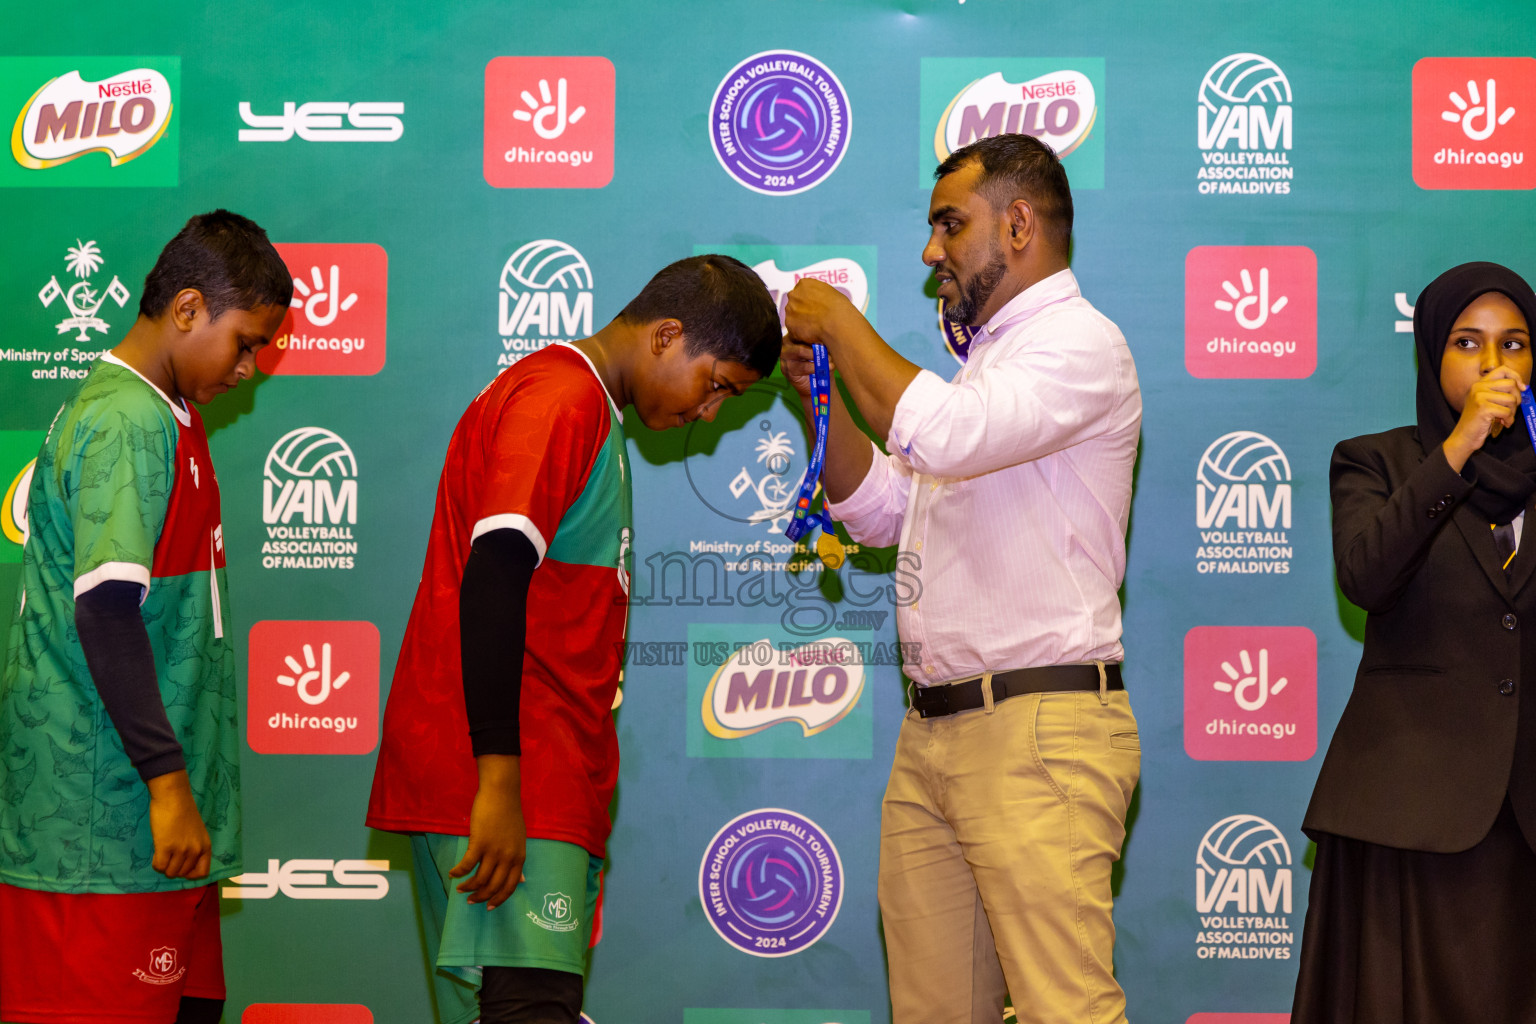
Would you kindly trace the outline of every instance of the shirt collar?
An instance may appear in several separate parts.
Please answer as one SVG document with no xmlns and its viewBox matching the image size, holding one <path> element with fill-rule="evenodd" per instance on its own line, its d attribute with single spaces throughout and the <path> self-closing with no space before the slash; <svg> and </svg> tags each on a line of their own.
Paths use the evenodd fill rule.
<svg viewBox="0 0 1536 1024">
<path fill-rule="evenodd" d="M 1004 304 L 987 322 L 972 342 L 973 346 L 990 340 L 1014 323 L 1030 318 L 1047 307 L 1063 300 L 1079 297 L 1081 293 L 1074 275 L 1070 269 L 1064 269 L 1031 285 Z"/>
</svg>

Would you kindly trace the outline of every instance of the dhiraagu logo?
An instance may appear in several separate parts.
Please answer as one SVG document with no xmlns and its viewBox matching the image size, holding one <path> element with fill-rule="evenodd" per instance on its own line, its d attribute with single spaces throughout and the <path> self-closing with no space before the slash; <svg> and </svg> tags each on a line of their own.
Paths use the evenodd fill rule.
<svg viewBox="0 0 1536 1024">
<path fill-rule="evenodd" d="M 47 431 L 34 431 L 0 431 L 0 485 L 3 489 L 3 502 L 0 506 L 0 563 L 20 563 L 27 533 L 26 507 L 37 456 Z"/>
<path fill-rule="evenodd" d="M 70 187 L 175 186 L 179 183 L 180 57 L 125 56 L 121 57 L 0 57 L 0 124 L 7 125 L 10 159 L 0 160 L 0 187 Z"/>
</svg>

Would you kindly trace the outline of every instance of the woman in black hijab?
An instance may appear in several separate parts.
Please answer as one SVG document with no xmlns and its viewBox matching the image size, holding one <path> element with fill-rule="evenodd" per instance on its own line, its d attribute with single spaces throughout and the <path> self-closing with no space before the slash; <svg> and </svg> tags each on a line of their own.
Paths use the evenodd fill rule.
<svg viewBox="0 0 1536 1024">
<path fill-rule="evenodd" d="M 1335 559 L 1340 590 L 1367 613 L 1364 648 L 1352 693 L 1325 758 L 1303 827 L 1317 845 L 1292 1024 L 1420 1024 L 1536 1021 L 1536 616 L 1536 533 L 1521 544 L 1536 492 L 1536 453 L 1518 404 L 1532 371 L 1530 325 L 1536 321 L 1536 295 L 1521 277 L 1494 263 L 1468 263 L 1445 272 L 1425 289 L 1415 308 L 1418 424 L 1339 443 L 1330 471 Z"/>
</svg>

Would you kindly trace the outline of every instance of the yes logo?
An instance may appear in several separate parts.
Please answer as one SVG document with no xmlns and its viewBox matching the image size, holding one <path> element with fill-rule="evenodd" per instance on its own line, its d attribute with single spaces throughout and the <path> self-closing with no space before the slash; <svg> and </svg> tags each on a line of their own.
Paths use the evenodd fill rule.
<svg viewBox="0 0 1536 1024">
<path fill-rule="evenodd" d="M 1315 635 L 1306 627 L 1232 627 L 1202 626 L 1189 630 L 1184 641 L 1184 741 L 1187 754 L 1198 760 L 1249 761 L 1294 761 L 1310 759 L 1317 747 L 1317 660 Z"/>
<path fill-rule="evenodd" d="M 248 127 L 239 130 L 238 137 L 240 142 L 284 142 L 296 135 L 307 142 L 393 142 L 402 137 L 404 104 L 400 102 L 306 102 L 301 105 L 284 101 L 282 114 L 262 115 L 254 113 L 249 102 L 239 103 L 239 117 Z M 344 115 L 348 127 L 341 127 Z"/>
<path fill-rule="evenodd" d="M 1527 189 L 1536 187 L 1536 59 L 1529 57 L 1431 57 L 1418 60 L 1413 71 L 1413 180 L 1424 189 Z"/>
<path fill-rule="evenodd" d="M 257 365 L 263 372 L 275 375 L 372 375 L 383 369 L 386 357 L 386 341 L 388 257 L 382 246 L 369 243 L 281 243 L 274 245 L 293 276 L 294 293 L 290 311 L 271 342 L 257 354 Z"/>
<path fill-rule="evenodd" d="M 269 858 L 267 872 L 247 872 L 232 877 L 220 889 L 220 895 L 227 899 L 271 899 L 280 893 L 288 898 L 303 900 L 379 900 L 387 896 L 390 887 L 386 872 L 390 869 L 388 860 L 362 860 L 296 859 L 285 862 Z"/>
<path fill-rule="evenodd" d="M 1317 359 L 1317 270 L 1315 253 L 1305 246 L 1198 246 L 1186 257 L 1185 331 L 1185 366 L 1193 376 L 1204 378 L 1304 378 L 1315 370 Z"/>
<path fill-rule="evenodd" d="M 178 182 L 179 158 L 175 111 L 178 98 L 180 61 L 178 57 L 12 57 L 0 59 L 0 104 L 15 114 L 9 137 L 12 160 L 0 169 L 0 186 L 175 186 Z"/>
<path fill-rule="evenodd" d="M 252 627 L 249 638 L 247 737 L 252 750 L 265 754 L 364 754 L 374 750 L 377 740 L 379 713 L 379 632 L 372 623 L 361 621 L 260 621 Z"/>
<path fill-rule="evenodd" d="M 483 170 L 486 182 L 497 188 L 599 188 L 609 184 L 613 175 L 615 113 L 615 73 L 612 63 L 604 57 L 496 57 L 486 65 Z"/>
</svg>

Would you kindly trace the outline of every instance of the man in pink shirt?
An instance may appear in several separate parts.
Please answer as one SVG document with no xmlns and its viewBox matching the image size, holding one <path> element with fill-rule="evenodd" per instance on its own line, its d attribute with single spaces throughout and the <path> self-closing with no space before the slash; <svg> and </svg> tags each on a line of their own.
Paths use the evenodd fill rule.
<svg viewBox="0 0 1536 1024">
<path fill-rule="evenodd" d="M 937 169 L 923 260 L 934 269 L 949 320 L 978 328 L 964 368 L 948 383 L 890 349 L 840 292 L 814 279 L 801 280 L 788 297 L 783 367 L 803 396 L 809 395 L 810 343 L 825 344 L 853 402 L 890 454 L 862 435 L 834 387 L 824 484 L 832 513 L 861 545 L 899 545 L 917 564 L 916 599 L 896 609 L 899 638 L 921 657 L 903 667 L 915 685 L 883 803 L 879 895 L 888 954 L 894 1024 L 996 1024 L 1009 992 L 1021 1023 L 1123 1023 L 1126 999 L 1113 974 L 1112 868 L 1125 838 L 1124 821 L 1140 767 L 1138 730 L 1122 682 L 1120 584 L 1142 405 L 1134 365 L 1121 331 L 1082 297 L 1068 263 L 1073 213 L 1067 175 L 1051 149 L 1030 136 L 1004 134 L 959 149 Z"/>
</svg>

